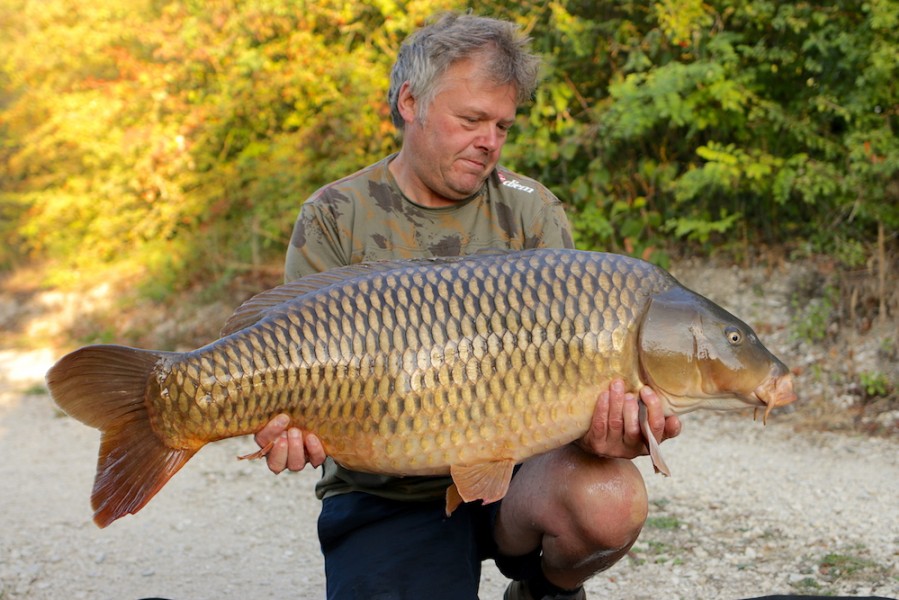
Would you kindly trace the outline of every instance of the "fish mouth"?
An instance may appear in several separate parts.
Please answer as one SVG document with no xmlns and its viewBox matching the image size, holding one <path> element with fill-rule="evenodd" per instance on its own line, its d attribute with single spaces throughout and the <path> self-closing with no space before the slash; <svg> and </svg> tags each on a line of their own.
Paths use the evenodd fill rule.
<svg viewBox="0 0 899 600">
<path fill-rule="evenodd" d="M 763 423 L 767 423 L 768 417 L 774 408 L 787 405 L 797 400 L 798 396 L 793 389 L 793 378 L 791 374 L 784 369 L 774 368 L 772 372 L 754 391 L 752 395 L 766 406 L 763 418 Z"/>
</svg>

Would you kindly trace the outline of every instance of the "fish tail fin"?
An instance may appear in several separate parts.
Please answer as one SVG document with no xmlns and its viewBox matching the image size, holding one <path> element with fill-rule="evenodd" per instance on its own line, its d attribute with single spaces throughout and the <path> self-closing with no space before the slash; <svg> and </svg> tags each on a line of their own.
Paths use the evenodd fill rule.
<svg viewBox="0 0 899 600">
<path fill-rule="evenodd" d="M 101 431 L 101 441 L 95 479 L 91 498 L 95 523 L 102 529 L 122 516 L 138 512 L 198 450 L 169 448 L 152 428 L 147 403 L 148 386 L 159 361 L 169 354 L 112 345 L 97 345 L 81 348 L 60 359 L 47 373 L 47 384 L 53 399 L 65 412 L 82 422 Z"/>
</svg>

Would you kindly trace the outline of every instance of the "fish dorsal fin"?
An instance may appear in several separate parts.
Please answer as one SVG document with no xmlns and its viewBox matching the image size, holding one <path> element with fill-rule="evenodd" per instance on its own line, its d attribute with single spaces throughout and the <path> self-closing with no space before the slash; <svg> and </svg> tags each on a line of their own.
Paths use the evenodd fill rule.
<svg viewBox="0 0 899 600">
<path fill-rule="evenodd" d="M 228 319 L 220 332 L 221 337 L 229 335 L 247 327 L 262 319 L 270 309 L 309 291 L 307 286 L 304 278 L 299 280 L 270 289 L 260 293 L 243 302 Z"/>
<path fill-rule="evenodd" d="M 384 263 L 376 262 L 341 267 L 319 273 L 311 274 L 262 292 L 248 299 L 237 308 L 222 328 L 220 335 L 223 337 L 250 326 L 269 315 L 275 308 L 298 297 L 363 274 L 381 270 L 391 270 L 397 266 L 388 266 L 386 260 Z"/>
<path fill-rule="evenodd" d="M 276 287 L 253 296 L 238 307 L 222 328 L 220 335 L 224 337 L 254 324 L 274 312 L 275 308 L 298 297 L 350 279 L 374 273 L 384 272 L 417 265 L 454 262 L 465 257 L 438 257 L 400 260 L 371 261 L 337 268 L 304 276 L 294 281 Z"/>
<path fill-rule="evenodd" d="M 501 500 L 507 493 L 512 476 L 515 463 L 510 458 L 494 461 L 469 465 L 452 465 L 450 469 L 456 492 L 461 500 L 465 502 L 480 500 L 487 504 Z M 448 497 L 448 511 L 450 497 Z"/>
</svg>

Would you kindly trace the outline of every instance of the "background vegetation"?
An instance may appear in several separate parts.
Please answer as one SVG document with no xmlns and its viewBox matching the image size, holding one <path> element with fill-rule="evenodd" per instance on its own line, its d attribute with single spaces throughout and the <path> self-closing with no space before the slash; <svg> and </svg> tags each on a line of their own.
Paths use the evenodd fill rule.
<svg viewBox="0 0 899 600">
<path fill-rule="evenodd" d="M 103 2 L 2 0 L 0 47 L 0 265 L 7 270 L 32 260 L 44 263 L 49 282 L 57 285 L 88 278 L 132 278 L 144 294 L 164 296 L 191 281 L 213 279 L 280 261 L 299 203 L 320 185 L 370 163 L 397 147 L 384 99 L 389 69 L 402 38 L 438 9 L 468 8 L 466 2 L 300 0 L 228 1 L 107 0 Z M 722 248 L 746 259 L 764 245 L 785 245 L 805 253 L 825 252 L 854 267 L 874 254 L 878 225 L 883 225 L 886 246 L 895 244 L 899 218 L 899 111 L 897 74 L 899 2 L 890 0 L 779 3 L 770 0 L 558 1 L 497 1 L 476 11 L 521 22 L 545 59 L 545 80 L 531 106 L 524 110 L 505 162 L 545 181 L 568 203 L 581 247 L 630 252 L 664 263 L 675 247 L 697 253 Z"/>
</svg>

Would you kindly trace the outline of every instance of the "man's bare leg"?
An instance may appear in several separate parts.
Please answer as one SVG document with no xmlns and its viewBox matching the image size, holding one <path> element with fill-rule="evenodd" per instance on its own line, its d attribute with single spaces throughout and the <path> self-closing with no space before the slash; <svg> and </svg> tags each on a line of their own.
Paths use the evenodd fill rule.
<svg viewBox="0 0 899 600">
<path fill-rule="evenodd" d="M 636 540 L 647 517 L 648 505 L 646 490 L 641 474 L 630 460 L 602 458 L 589 454 L 573 444 L 526 461 L 515 477 L 498 513 L 494 535 L 501 553 L 508 556 L 524 555 L 542 547 L 543 553 L 542 563 L 544 575 L 549 582 L 563 589 L 575 589 L 592 576 L 610 567 L 624 556 Z"/>
</svg>

